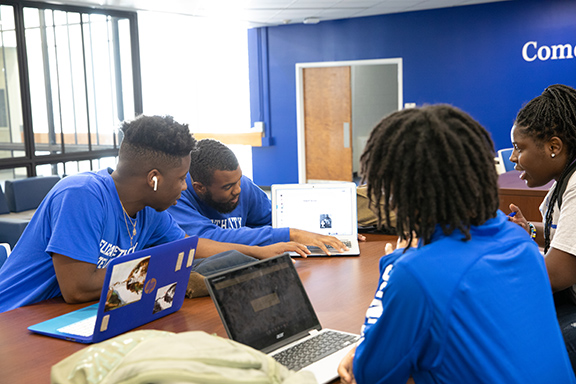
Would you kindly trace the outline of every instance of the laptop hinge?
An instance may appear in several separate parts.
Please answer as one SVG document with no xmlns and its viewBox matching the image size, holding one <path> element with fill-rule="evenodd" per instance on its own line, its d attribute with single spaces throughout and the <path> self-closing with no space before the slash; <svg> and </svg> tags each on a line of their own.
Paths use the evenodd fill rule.
<svg viewBox="0 0 576 384">
<path fill-rule="evenodd" d="M 316 329 L 312 329 L 314 330 L 309 331 L 309 335 L 312 336 L 314 336 L 318 334 L 320 332 Z"/>
</svg>

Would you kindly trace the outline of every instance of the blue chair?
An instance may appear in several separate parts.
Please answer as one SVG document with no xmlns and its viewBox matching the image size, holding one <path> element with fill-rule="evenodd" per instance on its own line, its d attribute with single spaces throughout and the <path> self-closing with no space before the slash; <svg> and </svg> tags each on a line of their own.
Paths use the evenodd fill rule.
<svg viewBox="0 0 576 384">
<path fill-rule="evenodd" d="M 13 217 L 10 213 L 5 195 L 0 186 L 0 243 L 7 243 L 12 248 L 13 248 L 28 224 L 30 220 L 17 217 Z"/>
<path fill-rule="evenodd" d="M 513 151 L 513 148 L 508 148 L 504 149 L 498 150 L 498 155 L 500 163 L 504 165 L 504 168 L 506 172 L 513 170 L 514 170 L 515 164 L 516 163 L 511 162 L 509 159 Z"/>
<path fill-rule="evenodd" d="M 60 180 L 60 176 L 39 176 L 37 177 L 31 177 L 23 179 L 9 180 L 5 181 L 5 193 L 8 206 L 11 212 L 18 212 L 35 209 L 38 207 L 44 198 L 56 183 Z"/>
</svg>

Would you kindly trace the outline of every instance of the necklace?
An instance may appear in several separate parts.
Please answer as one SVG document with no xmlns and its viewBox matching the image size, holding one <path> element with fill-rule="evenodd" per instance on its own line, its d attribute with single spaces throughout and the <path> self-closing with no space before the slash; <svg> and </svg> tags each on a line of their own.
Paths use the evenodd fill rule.
<svg viewBox="0 0 576 384">
<path fill-rule="evenodd" d="M 137 219 L 132 220 L 132 219 L 129 214 L 128 214 L 121 201 L 121 207 L 122 205 L 124 215 L 123 215 L 127 230 L 128 234 L 129 234 L 131 247 L 133 246 L 133 239 L 135 235 L 136 237 L 137 232 L 136 227 L 137 223 Z M 128 224 L 129 220 L 132 227 L 132 231 L 130 231 Z M 128 220 L 127 222 L 126 218 L 127 216 Z"/>
</svg>

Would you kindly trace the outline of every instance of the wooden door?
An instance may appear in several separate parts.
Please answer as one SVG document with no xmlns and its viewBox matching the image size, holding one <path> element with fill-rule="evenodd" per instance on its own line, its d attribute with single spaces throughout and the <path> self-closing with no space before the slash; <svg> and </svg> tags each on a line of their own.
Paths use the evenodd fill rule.
<svg viewBox="0 0 576 384">
<path fill-rule="evenodd" d="M 307 68 L 303 69 L 305 150 L 306 168 L 306 180 L 329 180 L 352 181 L 353 176 L 352 165 L 351 89 L 351 67 L 347 66 L 337 67 Z"/>
</svg>

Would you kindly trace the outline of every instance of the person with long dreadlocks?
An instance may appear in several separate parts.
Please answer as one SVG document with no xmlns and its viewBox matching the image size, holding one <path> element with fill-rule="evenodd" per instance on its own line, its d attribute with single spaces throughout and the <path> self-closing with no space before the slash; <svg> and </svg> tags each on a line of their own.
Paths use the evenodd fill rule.
<svg viewBox="0 0 576 384">
<path fill-rule="evenodd" d="M 466 113 L 447 105 L 433 105 L 420 108 L 398 111 L 386 117 L 373 129 L 361 158 L 361 169 L 372 202 L 384 201 L 383 214 L 376 210 L 380 224 L 384 219 L 390 225 L 390 212 L 396 212 L 396 229 L 402 246 L 380 259 L 380 278 L 374 299 L 369 308 L 358 345 L 342 361 L 338 371 L 344 383 L 406 383 L 411 376 L 416 383 L 576 383 L 555 314 L 553 299 L 544 262 L 537 246 L 523 229 L 509 221 L 506 215 L 498 210 L 499 202 L 493 143 L 487 131 Z"/>
<path fill-rule="evenodd" d="M 521 171 L 520 179 L 524 179 L 528 187 L 542 186 L 555 179 L 555 181 L 540 207 L 544 223 L 532 223 L 527 221 L 518 206 L 511 204 L 510 208 L 512 212 L 510 220 L 518 224 L 528 232 L 544 250 L 546 265 L 552 289 L 555 294 L 557 315 L 573 367 L 576 372 L 576 305 L 576 237 L 573 232 L 576 225 L 576 177 L 573 173 L 576 169 L 576 90 L 565 85 L 557 84 L 546 88 L 541 95 L 528 102 L 518 113 L 511 131 L 513 150 L 510 160 L 516 164 L 515 169 Z"/>
</svg>

